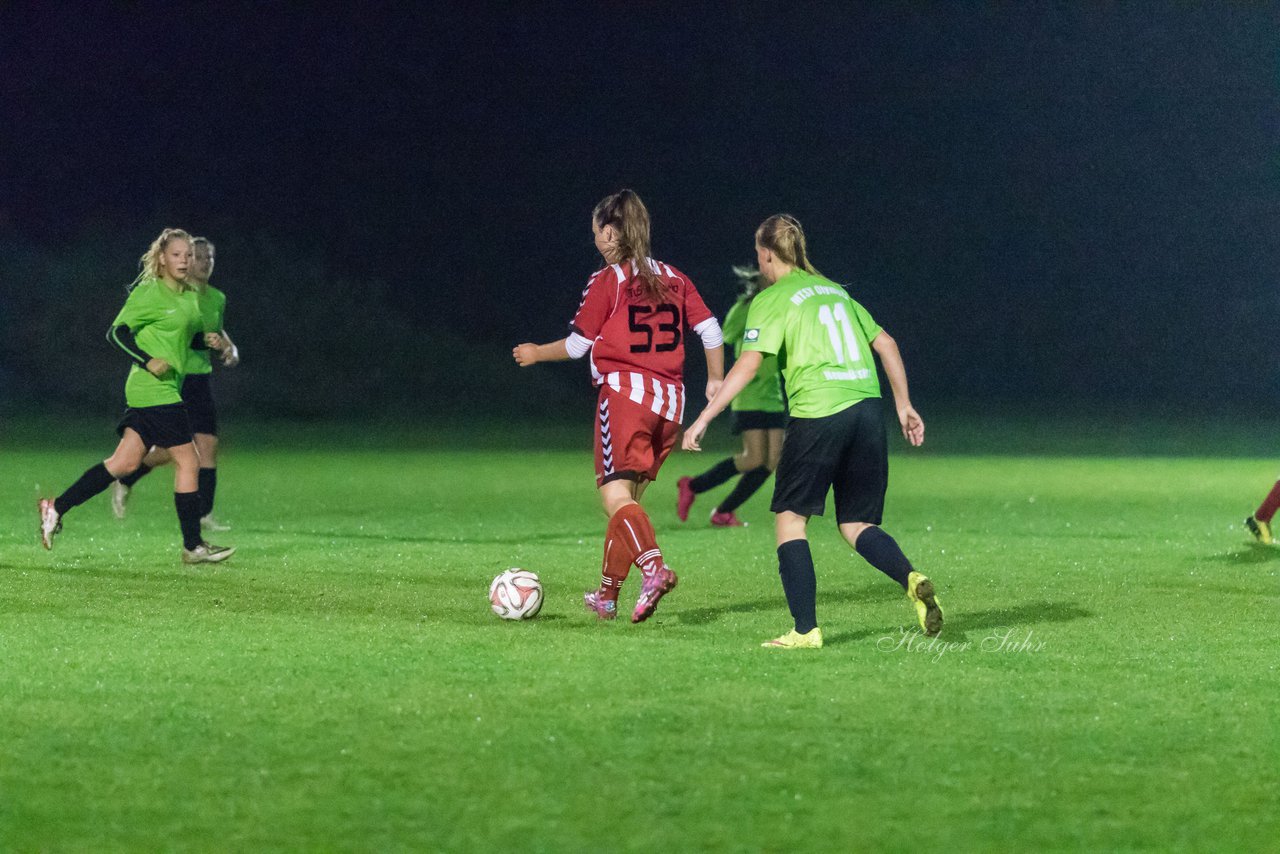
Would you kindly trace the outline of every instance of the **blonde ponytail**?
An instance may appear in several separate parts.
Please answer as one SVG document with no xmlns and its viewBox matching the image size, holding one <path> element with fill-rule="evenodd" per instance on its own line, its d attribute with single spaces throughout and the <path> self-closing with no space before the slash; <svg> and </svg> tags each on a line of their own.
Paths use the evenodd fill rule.
<svg viewBox="0 0 1280 854">
<path fill-rule="evenodd" d="M 802 227 L 798 220 L 789 214 L 776 214 L 766 219 L 757 229 L 755 238 L 758 245 L 769 250 L 786 264 L 814 275 L 821 275 L 808 259 L 806 238 Z"/>
<path fill-rule="evenodd" d="M 162 278 L 159 260 L 168 244 L 173 240 L 178 239 L 185 240 L 190 245 L 192 241 L 191 235 L 184 230 L 175 228 L 166 228 L 161 233 L 151 244 L 149 248 L 140 258 L 138 275 L 126 288 L 129 292 L 138 285 L 147 280 Z M 189 289 L 189 285 L 184 280 L 181 284 L 183 290 Z"/>
</svg>

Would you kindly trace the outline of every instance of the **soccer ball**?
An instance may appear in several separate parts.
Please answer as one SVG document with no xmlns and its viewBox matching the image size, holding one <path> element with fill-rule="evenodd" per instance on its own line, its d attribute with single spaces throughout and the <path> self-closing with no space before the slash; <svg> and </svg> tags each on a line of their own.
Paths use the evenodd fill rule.
<svg viewBox="0 0 1280 854">
<path fill-rule="evenodd" d="M 538 614 L 543 604 L 543 591 L 539 578 L 535 573 L 520 568 L 511 568 L 496 576 L 490 586 L 489 597 L 492 609 L 501 618 L 511 620 L 520 620 L 532 618 Z"/>
</svg>

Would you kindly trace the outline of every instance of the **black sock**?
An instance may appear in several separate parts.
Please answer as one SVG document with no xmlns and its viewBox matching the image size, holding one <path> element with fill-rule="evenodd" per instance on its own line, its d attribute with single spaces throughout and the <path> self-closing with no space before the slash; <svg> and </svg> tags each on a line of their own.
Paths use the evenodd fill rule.
<svg viewBox="0 0 1280 854">
<path fill-rule="evenodd" d="M 188 551 L 194 549 L 202 543 L 200 528 L 200 497 L 198 492 L 180 493 L 174 492 L 174 500 L 182 534 L 184 546 Z"/>
<path fill-rule="evenodd" d="M 717 508 L 717 512 L 728 513 L 734 510 L 752 496 L 769 477 L 772 471 L 763 466 L 744 473 L 728 496 L 722 500 Z"/>
<path fill-rule="evenodd" d="M 794 619 L 796 631 L 804 635 L 816 627 L 816 577 L 808 541 L 803 538 L 786 542 L 777 548 L 779 571 L 790 611 Z"/>
<path fill-rule="evenodd" d="M 130 474 L 118 479 L 120 483 L 130 488 L 140 479 L 152 471 L 153 468 L 142 463 L 137 470 Z"/>
<path fill-rule="evenodd" d="M 217 482 L 217 468 L 198 468 L 198 490 L 201 500 L 201 516 L 209 515 L 213 508 Z"/>
<path fill-rule="evenodd" d="M 908 577 L 913 568 L 910 562 L 892 537 L 878 527 L 873 526 L 864 530 L 855 541 L 856 551 L 874 567 L 887 575 L 906 589 L 908 584 Z"/>
<path fill-rule="evenodd" d="M 691 480 L 690 487 L 695 493 L 702 493 L 719 486 L 739 473 L 732 457 L 721 461 L 707 471 Z"/>
<path fill-rule="evenodd" d="M 60 516 L 72 509 L 107 489 L 115 479 L 108 471 L 103 463 L 99 463 L 84 472 L 67 490 L 55 499 L 54 506 Z"/>
</svg>

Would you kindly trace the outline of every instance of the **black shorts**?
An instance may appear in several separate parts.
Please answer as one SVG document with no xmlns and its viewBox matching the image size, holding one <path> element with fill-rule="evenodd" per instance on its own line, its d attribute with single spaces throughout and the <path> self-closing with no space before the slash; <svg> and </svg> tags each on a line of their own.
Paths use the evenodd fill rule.
<svg viewBox="0 0 1280 854">
<path fill-rule="evenodd" d="M 788 422 L 783 450 L 777 471 L 771 509 L 774 513 L 788 511 L 804 516 L 823 515 L 828 490 L 834 488 L 837 521 L 841 523 L 858 522 L 880 525 L 887 486 L 887 439 L 881 399 L 871 397 L 833 415 L 815 419 L 791 418 Z"/>
<path fill-rule="evenodd" d="M 216 408 L 211 389 L 211 374 L 190 374 L 185 377 L 181 393 L 190 420 L 191 428 L 194 433 L 217 435 L 218 431 Z"/>
<path fill-rule="evenodd" d="M 737 434 L 747 430 L 784 429 L 787 425 L 788 417 L 786 412 L 771 412 L 754 410 L 732 411 L 733 421 L 733 432 Z"/>
<path fill-rule="evenodd" d="M 123 435 L 126 428 L 131 428 L 138 433 L 147 448 L 155 447 L 168 448 L 193 442 L 193 433 L 184 403 L 146 407 L 128 408 L 117 426 L 117 433 Z"/>
</svg>

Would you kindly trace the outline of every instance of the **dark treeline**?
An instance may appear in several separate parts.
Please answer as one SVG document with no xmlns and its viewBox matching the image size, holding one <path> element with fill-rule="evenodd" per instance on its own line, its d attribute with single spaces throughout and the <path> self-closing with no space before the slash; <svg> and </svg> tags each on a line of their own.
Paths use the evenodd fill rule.
<svg viewBox="0 0 1280 854">
<path fill-rule="evenodd" d="M 552 294 L 559 316 L 525 314 L 497 293 L 478 298 L 475 322 L 452 315 L 414 311 L 397 283 L 329 267 L 317 251 L 282 249 L 282 241 L 235 232 L 219 240 L 214 283 L 228 293 L 227 325 L 245 354 L 243 366 L 217 372 L 218 395 L 232 412 L 267 417 L 554 419 L 563 411 L 580 415 L 589 409 L 589 372 L 585 362 L 517 369 L 509 356 L 514 342 L 557 338 L 576 306 L 578 281 L 594 268 L 588 253 L 579 252 L 579 277 L 564 278 Z M 1276 295 L 1235 293 L 1221 286 L 1181 299 L 1119 294 L 1097 304 L 1046 284 L 978 300 L 958 292 L 924 299 L 879 281 L 854 283 L 850 290 L 898 340 L 907 359 L 916 402 L 972 409 L 1029 404 L 1092 410 L 1150 404 L 1175 412 L 1275 408 L 1263 398 L 1280 380 L 1280 361 L 1274 353 Z M 101 414 L 122 406 L 127 359 L 107 343 L 104 332 L 124 301 L 143 243 L 110 232 L 88 233 L 55 249 L 5 239 L 0 248 L 0 411 Z M 727 269 L 707 267 L 701 288 L 721 317 L 735 297 L 734 282 Z M 695 343 L 686 380 L 696 401 L 704 374 Z"/>
<path fill-rule="evenodd" d="M 101 338 L 146 245 L 165 225 L 189 228 L 219 245 L 215 282 L 229 293 L 229 324 L 247 358 L 218 384 L 228 406 L 266 415 L 486 413 L 503 418 L 554 412 L 589 399 L 585 364 L 517 370 L 508 361 L 513 343 L 559 338 L 596 263 L 587 220 L 594 202 L 625 185 L 638 190 L 654 215 L 654 253 L 689 274 L 721 317 L 735 296 L 729 266 L 752 261 L 751 232 L 766 215 L 787 210 L 805 222 L 818 268 L 844 284 L 901 343 L 918 404 L 994 405 L 1248 407 L 1280 385 L 1275 328 L 1280 300 L 1280 182 L 1276 175 L 1276 9 L 1265 5 L 819 4 L 785 15 L 773 4 L 737 4 L 722 13 L 679 14 L 657 7 L 603 8 L 424 3 L 398 10 L 196 5 L 178 12 L 146 4 L 0 5 L 0 406 L 11 409 L 104 407 L 119 401 L 124 365 Z M 699 387 L 701 359 L 693 356 L 689 386 Z"/>
<path fill-rule="evenodd" d="M 463 328 L 426 324 L 398 309 L 390 286 L 381 280 L 350 278 L 326 268 L 313 252 L 283 250 L 281 241 L 238 234 L 216 241 L 219 259 L 213 282 L 228 294 L 227 328 L 242 351 L 244 363 L 236 369 L 215 368 L 217 394 L 229 411 L 259 417 L 404 419 L 434 417 L 501 419 L 533 406 L 571 405 L 580 377 L 564 371 L 518 372 L 510 360 L 509 347 Z M 9 412 L 100 415 L 123 409 L 123 387 L 129 361 L 105 339 L 107 329 L 128 295 L 125 288 L 136 272 L 136 258 L 147 246 L 130 244 L 118 233 L 88 234 L 55 250 L 0 241 L 0 325 L 0 407 Z"/>
</svg>

